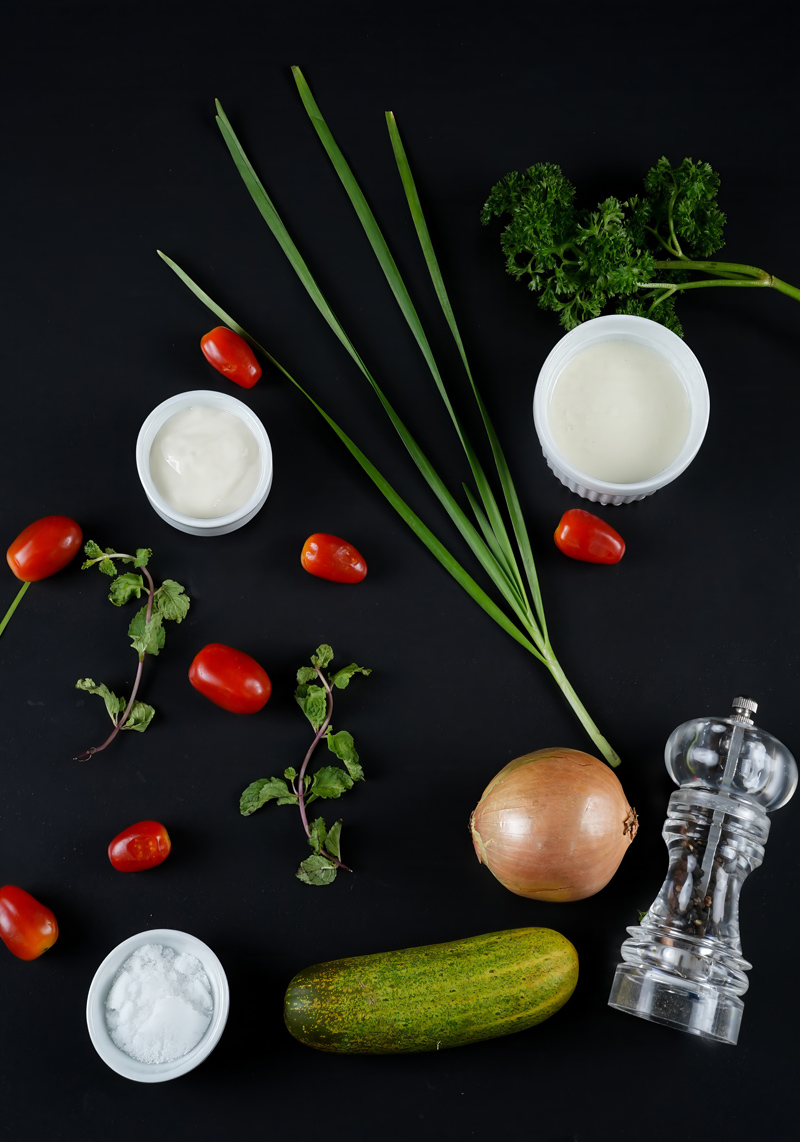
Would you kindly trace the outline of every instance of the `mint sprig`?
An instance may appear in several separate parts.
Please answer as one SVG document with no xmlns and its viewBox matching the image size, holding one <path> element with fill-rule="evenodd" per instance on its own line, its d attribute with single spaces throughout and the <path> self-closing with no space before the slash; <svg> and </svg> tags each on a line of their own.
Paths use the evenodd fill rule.
<svg viewBox="0 0 800 1142">
<path fill-rule="evenodd" d="M 326 676 L 324 672 L 335 657 L 329 644 L 321 644 L 311 658 L 312 667 L 304 666 L 297 671 L 296 700 L 315 732 L 315 736 L 306 754 L 299 772 L 292 767 L 285 768 L 283 777 L 259 778 L 246 788 L 240 797 L 240 813 L 246 817 L 269 802 L 297 805 L 312 854 L 301 862 L 296 874 L 302 882 L 315 886 L 331 884 L 340 868 L 351 871 L 341 858 L 341 820 L 335 821 L 329 828 L 322 816 L 309 820 L 306 808 L 317 799 L 338 799 L 364 777 L 352 735 L 346 730 L 334 732 L 331 722 L 333 710 L 333 689 L 345 689 L 355 674 L 369 675 L 371 670 L 352 663 Z M 324 765 L 311 776 L 307 771 L 314 752 L 322 739 L 342 765 Z"/>
<path fill-rule="evenodd" d="M 131 694 L 127 700 L 116 695 L 106 686 L 89 678 L 79 679 L 75 688 L 102 697 L 115 728 L 104 742 L 76 756 L 74 760 L 86 760 L 106 748 L 121 730 L 144 731 L 153 719 L 155 711 L 152 706 L 137 700 L 145 656 L 157 656 L 165 643 L 164 621 L 181 622 L 188 612 L 190 601 L 182 585 L 172 580 L 166 580 L 157 589 L 147 566 L 153 552 L 148 548 L 137 548 L 134 555 L 118 552 L 112 548 L 102 548 L 91 539 L 84 545 L 85 559 L 81 570 L 97 566 L 101 572 L 114 577 L 109 588 L 109 600 L 117 607 L 123 606 L 132 598 L 138 599 L 146 592 L 146 602 L 133 617 L 128 629 L 132 647 L 137 653 L 139 663 Z M 131 564 L 144 573 L 129 571 L 118 574 L 116 562 Z"/>
</svg>

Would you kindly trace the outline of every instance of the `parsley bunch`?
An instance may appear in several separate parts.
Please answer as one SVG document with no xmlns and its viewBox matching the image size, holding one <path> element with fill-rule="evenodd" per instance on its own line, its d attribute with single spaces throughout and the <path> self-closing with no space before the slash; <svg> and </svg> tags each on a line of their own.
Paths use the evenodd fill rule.
<svg viewBox="0 0 800 1142">
<path fill-rule="evenodd" d="M 106 748 L 121 730 L 144 731 L 151 722 L 155 712 L 152 706 L 136 699 L 141 679 L 145 655 L 157 656 L 165 643 L 164 621 L 171 620 L 180 623 L 188 611 L 191 602 L 182 585 L 168 578 L 157 589 L 147 566 L 153 551 L 148 548 L 136 549 L 135 555 L 120 553 L 111 548 L 102 549 L 93 541 L 88 541 L 84 549 L 87 558 L 82 565 L 82 570 L 98 565 L 101 572 L 114 578 L 110 585 L 109 600 L 116 606 L 121 607 L 132 598 L 140 599 L 143 591 L 147 593 L 146 603 L 135 614 L 128 628 L 131 645 L 138 655 L 139 664 L 129 699 L 117 697 L 108 687 L 89 678 L 79 679 L 76 688 L 102 697 L 115 728 L 101 745 L 93 747 L 76 756 L 74 760 L 86 760 Z M 121 563 L 131 563 L 142 572 L 130 571 L 118 575 L 115 560 Z"/>
<path fill-rule="evenodd" d="M 617 312 L 655 319 L 682 336 L 682 328 L 674 307 L 678 292 L 712 286 L 743 287 L 772 287 L 800 301 L 800 290 L 754 266 L 709 260 L 722 246 L 725 216 L 716 202 L 720 179 L 708 163 L 685 158 L 676 168 L 663 156 L 644 178 L 644 195 L 622 201 L 610 196 L 593 210 L 575 207 L 576 190 L 556 164 L 537 163 L 523 173 L 512 172 L 493 187 L 480 215 L 484 225 L 496 216 L 511 215 L 500 237 L 508 272 L 538 294 L 540 307 L 558 312 L 562 326 L 568 331 L 587 319 L 596 317 L 610 304 Z"/>
<path fill-rule="evenodd" d="M 311 885 L 326 885 L 334 880 L 339 868 L 351 871 L 341 860 L 340 841 L 342 822 L 338 819 L 329 829 L 321 816 L 308 821 L 307 807 L 317 799 L 337 799 L 364 776 L 352 735 L 346 730 L 334 731 L 330 723 L 333 711 L 333 689 L 345 689 L 355 674 L 369 675 L 371 670 L 352 663 L 326 676 L 323 672 L 334 658 L 330 645 L 321 644 L 311 658 L 312 667 L 301 667 L 297 673 L 296 700 L 315 732 L 315 736 L 306 754 L 299 772 L 291 766 L 284 770 L 283 778 L 261 778 L 251 783 L 240 796 L 240 813 L 246 817 L 273 799 L 279 805 L 297 805 L 312 854 L 301 863 L 296 874 L 301 881 Z M 324 766 L 311 775 L 307 774 L 308 765 L 317 746 L 323 738 L 342 766 Z"/>
</svg>

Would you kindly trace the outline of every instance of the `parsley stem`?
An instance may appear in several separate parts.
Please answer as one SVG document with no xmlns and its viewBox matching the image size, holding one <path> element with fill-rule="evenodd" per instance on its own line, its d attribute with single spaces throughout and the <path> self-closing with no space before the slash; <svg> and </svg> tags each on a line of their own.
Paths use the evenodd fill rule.
<svg viewBox="0 0 800 1142">
<path fill-rule="evenodd" d="M 676 199 L 677 199 L 679 188 L 676 182 L 673 190 L 668 207 L 668 215 L 670 235 L 675 250 L 678 256 L 683 257 L 682 252 L 675 229 L 673 212 Z"/>
<path fill-rule="evenodd" d="M 326 717 L 319 729 L 304 758 L 297 780 L 298 803 L 302 821 L 307 837 L 311 837 L 311 832 L 307 817 L 305 802 L 305 774 L 313 753 L 326 732 L 331 720 L 333 708 L 333 696 L 331 687 L 319 667 L 314 667 L 326 691 L 327 705 Z M 352 873 L 352 869 L 326 850 L 322 854 L 336 866 Z"/>
<path fill-rule="evenodd" d="M 137 670 L 129 700 L 121 717 L 115 724 L 114 728 L 106 740 L 99 746 L 90 748 L 72 759 L 78 761 L 86 761 L 106 748 L 123 728 L 133 708 L 143 671 L 145 652 L 141 651 L 139 657 Z M 154 582 L 146 566 L 141 566 L 141 570 L 147 578 L 149 587 L 145 623 L 151 620 L 155 590 Z"/>
<path fill-rule="evenodd" d="M 700 286 L 732 284 L 738 286 L 748 285 L 773 288 L 795 299 L 800 301 L 800 289 L 780 279 L 760 268 L 751 265 L 712 260 L 696 260 L 683 257 L 675 260 L 661 260 L 654 262 L 657 269 L 676 269 L 700 272 L 716 276 L 712 281 L 681 283 L 672 283 L 677 290 Z M 662 283 L 642 283 L 654 287 Z M 729 279 L 719 281 L 720 277 Z"/>
<path fill-rule="evenodd" d="M 750 278 L 736 278 L 727 277 L 723 278 L 713 278 L 680 283 L 656 282 L 649 281 L 640 285 L 650 288 L 656 288 L 665 289 L 674 292 L 688 289 L 723 286 L 738 287 L 760 287 L 771 286 L 774 282 L 763 280 L 757 280 Z M 800 300 L 800 290 L 796 295 Z"/>
<path fill-rule="evenodd" d="M 30 581 L 25 581 L 15 597 L 11 605 L 0 623 L 0 634 L 1 636 L 9 621 L 30 585 Z"/>
</svg>

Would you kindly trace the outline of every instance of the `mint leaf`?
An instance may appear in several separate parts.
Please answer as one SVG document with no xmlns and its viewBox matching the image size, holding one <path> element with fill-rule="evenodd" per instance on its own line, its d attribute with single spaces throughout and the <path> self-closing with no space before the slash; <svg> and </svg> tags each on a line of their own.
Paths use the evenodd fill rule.
<svg viewBox="0 0 800 1142">
<path fill-rule="evenodd" d="M 333 658 L 333 651 L 329 644 L 321 644 L 317 649 L 315 655 L 312 655 L 311 660 L 312 664 L 320 669 L 324 669 L 329 665 Z"/>
<path fill-rule="evenodd" d="M 279 778 L 272 777 L 259 779 L 251 783 L 243 792 L 240 799 L 240 811 L 243 816 L 248 816 L 271 800 L 276 800 L 278 804 L 298 804 L 298 797 L 290 791 L 285 781 Z"/>
<path fill-rule="evenodd" d="M 318 816 L 310 825 L 310 833 L 308 841 L 315 853 L 320 854 L 325 845 L 327 835 L 327 831 L 324 819 Z"/>
<path fill-rule="evenodd" d="M 132 597 L 139 598 L 144 587 L 144 583 L 141 575 L 130 572 L 121 575 L 114 579 L 110 585 L 109 600 L 116 606 L 122 606 Z"/>
<path fill-rule="evenodd" d="M 292 780 L 298 776 L 297 771 L 292 767 L 287 767 L 284 772 L 284 777 L 288 780 Z"/>
<path fill-rule="evenodd" d="M 185 618 L 190 606 L 190 599 L 185 593 L 185 588 L 179 583 L 170 579 L 166 579 L 154 594 L 154 605 L 164 618 L 179 623 Z"/>
<path fill-rule="evenodd" d="M 311 786 L 311 795 L 317 797 L 328 799 L 337 798 L 350 789 L 354 783 L 353 779 L 343 770 L 334 766 L 327 766 L 320 769 L 314 774 Z"/>
<path fill-rule="evenodd" d="M 297 672 L 297 682 L 300 684 L 306 684 L 313 681 L 318 677 L 317 672 L 313 667 L 300 667 Z"/>
<path fill-rule="evenodd" d="M 359 673 L 366 675 L 372 674 L 371 668 L 364 668 L 352 663 L 347 666 L 342 668 L 333 674 L 329 676 L 331 684 L 340 689 L 346 688 L 350 680 L 354 674 Z"/>
<path fill-rule="evenodd" d="M 103 699 L 112 722 L 116 725 L 127 704 L 126 699 L 119 698 L 103 684 L 97 684 L 90 678 L 84 678 L 75 683 L 77 689 L 97 695 Z"/>
<path fill-rule="evenodd" d="M 92 562 L 102 557 L 104 553 L 98 544 L 94 541 L 89 540 L 84 544 L 84 552 L 88 560 L 83 564 L 81 570 L 91 566 Z"/>
<path fill-rule="evenodd" d="M 296 688 L 295 698 L 314 729 L 318 731 L 324 722 L 327 715 L 327 695 L 325 689 L 318 685 L 301 685 Z"/>
<path fill-rule="evenodd" d="M 341 860 L 340 843 L 342 824 L 342 820 L 337 820 L 331 827 L 327 834 L 324 844 L 326 851 L 338 860 Z"/>
<path fill-rule="evenodd" d="M 128 730 L 133 730 L 139 732 L 144 732 L 150 724 L 153 719 L 155 713 L 154 708 L 150 705 L 141 701 L 135 700 L 130 713 L 122 728 L 123 731 Z"/>
<path fill-rule="evenodd" d="M 128 632 L 133 648 L 139 655 L 148 654 L 156 656 L 163 647 L 165 642 L 165 633 L 163 627 L 163 619 L 161 613 L 157 612 L 152 615 L 149 621 L 146 621 L 146 605 L 138 611 L 129 625 Z"/>
<path fill-rule="evenodd" d="M 114 576 L 117 574 L 117 570 L 112 559 L 104 557 L 99 564 L 99 570 L 103 573 L 110 576 Z"/>
<path fill-rule="evenodd" d="M 152 550 L 148 548 L 137 548 L 134 560 L 135 566 L 140 567 L 146 566 L 152 554 Z"/>
<path fill-rule="evenodd" d="M 353 781 L 363 780 L 363 770 L 359 763 L 359 756 L 355 748 L 352 735 L 346 730 L 335 733 L 329 728 L 326 738 L 328 747 L 344 764 Z"/>
<path fill-rule="evenodd" d="M 297 878 L 307 884 L 315 886 L 323 886 L 332 883 L 336 876 L 337 868 L 328 858 L 321 855 L 314 854 L 305 859 L 300 865 L 296 874 Z"/>
</svg>

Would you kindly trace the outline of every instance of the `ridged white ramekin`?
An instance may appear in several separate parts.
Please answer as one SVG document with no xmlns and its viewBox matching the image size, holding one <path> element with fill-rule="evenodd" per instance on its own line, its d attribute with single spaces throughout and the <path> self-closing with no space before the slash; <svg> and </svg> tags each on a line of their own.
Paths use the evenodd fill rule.
<svg viewBox="0 0 800 1142">
<path fill-rule="evenodd" d="M 648 319 L 629 315 L 610 315 L 589 320 L 572 330 L 559 340 L 544 362 L 537 381 L 533 403 L 534 424 L 547 464 L 563 484 L 583 498 L 606 505 L 619 505 L 643 499 L 676 479 L 688 466 L 697 453 L 704 438 L 709 418 L 709 393 L 705 375 L 695 355 L 682 339 L 664 326 Z M 671 463 L 655 476 L 637 483 L 623 484 L 600 480 L 574 467 L 557 448 L 550 429 L 548 417 L 553 390 L 563 369 L 576 356 L 594 344 L 612 340 L 627 340 L 636 342 L 662 356 L 674 370 L 684 386 L 690 409 L 689 429 L 683 448 Z"/>
</svg>

